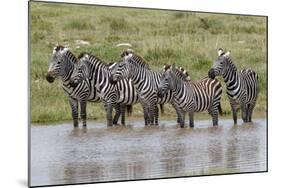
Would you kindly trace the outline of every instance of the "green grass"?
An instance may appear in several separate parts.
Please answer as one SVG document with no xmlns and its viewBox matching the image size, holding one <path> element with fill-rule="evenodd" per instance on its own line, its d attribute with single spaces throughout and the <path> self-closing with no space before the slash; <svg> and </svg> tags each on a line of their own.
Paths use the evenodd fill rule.
<svg viewBox="0 0 281 188">
<path fill-rule="evenodd" d="M 267 102 L 266 89 L 267 82 L 266 67 L 266 17 L 259 17 L 232 15 L 210 14 L 187 12 L 168 11 L 101 7 L 77 5 L 66 5 L 31 2 L 30 26 L 31 38 L 31 121 L 35 123 L 66 120 L 71 120 L 70 108 L 66 97 L 60 86 L 60 81 L 56 80 L 53 84 L 49 84 L 45 78 L 48 68 L 48 63 L 51 56 L 53 47 L 58 43 L 69 46 L 76 56 L 83 51 L 91 52 L 107 62 L 119 60 L 120 54 L 125 48 L 115 47 L 119 43 L 128 42 L 132 44 L 135 51 L 143 56 L 153 70 L 161 70 L 164 64 L 174 64 L 185 67 L 193 80 L 199 79 L 205 76 L 217 56 L 217 48 L 222 47 L 231 51 L 231 56 L 238 69 L 251 68 L 259 74 L 260 84 L 260 93 L 254 115 L 265 115 Z M 104 119 L 105 113 L 102 105 L 93 103 L 88 105 L 88 119 Z M 222 106 L 225 112 L 230 115 L 230 107 L 225 92 L 222 99 Z M 139 104 L 134 109 L 134 116 L 142 118 L 142 111 Z M 76 40 L 87 40 L 91 45 L 77 44 Z M 167 105 L 166 114 L 175 114 L 171 106 Z"/>
</svg>

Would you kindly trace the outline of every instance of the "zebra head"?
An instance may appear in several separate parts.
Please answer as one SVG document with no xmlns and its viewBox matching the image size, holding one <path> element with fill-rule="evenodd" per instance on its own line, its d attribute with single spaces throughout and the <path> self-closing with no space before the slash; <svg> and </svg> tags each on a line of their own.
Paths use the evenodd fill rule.
<svg viewBox="0 0 281 188">
<path fill-rule="evenodd" d="M 121 57 L 124 59 L 118 63 L 113 67 L 111 69 L 111 74 L 109 78 L 110 82 L 110 83 L 115 84 L 120 80 L 126 78 L 130 79 L 131 77 L 130 64 L 129 60 L 132 58 L 134 51 L 130 49 L 126 50 L 121 54 Z"/>
<path fill-rule="evenodd" d="M 65 67 L 67 66 L 66 57 L 66 53 L 70 50 L 64 46 L 58 45 L 53 49 L 53 54 L 49 63 L 49 67 L 48 72 L 46 78 L 49 83 L 52 83 L 58 75 L 59 76 L 63 76 L 64 74 Z"/>
<path fill-rule="evenodd" d="M 164 67 L 164 71 L 162 75 L 161 76 L 160 80 L 160 84 L 158 88 L 157 94 L 160 98 L 164 97 L 166 93 L 170 90 L 173 90 L 175 85 L 174 80 L 176 79 L 172 79 L 176 76 L 175 73 L 178 70 L 173 66 L 169 65 L 165 65 Z"/>
<path fill-rule="evenodd" d="M 230 52 L 229 51 L 225 53 L 223 49 L 221 47 L 218 51 L 218 57 L 214 62 L 212 67 L 208 72 L 208 77 L 213 79 L 217 76 L 224 75 L 226 73 L 229 59 Z"/>
<path fill-rule="evenodd" d="M 71 87 L 75 87 L 85 79 L 89 76 L 88 67 L 88 66 L 90 63 L 90 62 L 89 58 L 90 54 L 83 52 L 79 54 L 77 63 L 75 65 L 74 70 L 71 76 L 70 81 L 70 85 Z"/>
</svg>

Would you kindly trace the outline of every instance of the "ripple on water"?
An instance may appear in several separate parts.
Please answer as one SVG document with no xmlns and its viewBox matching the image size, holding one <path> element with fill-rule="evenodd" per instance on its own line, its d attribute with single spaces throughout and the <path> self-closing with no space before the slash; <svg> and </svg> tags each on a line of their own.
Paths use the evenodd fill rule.
<svg viewBox="0 0 281 188">
<path fill-rule="evenodd" d="M 70 184 L 77 183 L 111 181 L 168 177 L 184 176 L 227 173 L 261 171 L 265 171 L 267 168 L 266 119 L 258 119 L 251 124 L 237 125 L 233 125 L 232 120 L 220 120 L 220 126 L 216 127 L 210 126 L 210 121 L 196 121 L 194 130 L 188 127 L 183 129 L 176 126 L 174 121 L 161 121 L 160 126 L 144 127 L 142 121 L 137 121 L 131 122 L 129 126 L 106 127 L 103 123 L 89 122 L 87 128 L 73 128 L 70 123 L 66 123 L 54 126 L 31 126 L 31 185 Z"/>
</svg>

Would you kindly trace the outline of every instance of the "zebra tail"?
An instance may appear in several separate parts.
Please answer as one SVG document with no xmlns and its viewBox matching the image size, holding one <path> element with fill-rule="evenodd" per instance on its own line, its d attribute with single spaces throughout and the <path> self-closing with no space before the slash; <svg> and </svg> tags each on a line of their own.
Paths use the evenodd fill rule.
<svg viewBox="0 0 281 188">
<path fill-rule="evenodd" d="M 221 103 L 219 103 L 218 108 L 220 116 L 223 116 L 223 112 L 221 107 Z"/>
<path fill-rule="evenodd" d="M 161 115 L 164 115 L 164 104 L 160 104 L 160 107 Z"/>
<path fill-rule="evenodd" d="M 127 115 L 129 118 L 132 114 L 133 110 L 133 105 L 126 105 Z"/>
</svg>

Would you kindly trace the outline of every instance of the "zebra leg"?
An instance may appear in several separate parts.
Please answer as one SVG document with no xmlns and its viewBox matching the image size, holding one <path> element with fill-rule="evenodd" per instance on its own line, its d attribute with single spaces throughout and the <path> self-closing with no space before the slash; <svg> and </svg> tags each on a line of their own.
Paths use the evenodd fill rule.
<svg viewBox="0 0 281 188">
<path fill-rule="evenodd" d="M 148 124 L 148 110 L 146 105 L 144 104 L 142 104 L 144 117 L 145 125 L 146 127 Z"/>
<path fill-rule="evenodd" d="M 177 108 L 176 107 L 173 103 L 172 106 L 174 107 L 177 114 L 177 122 L 179 125 L 181 120 L 180 117 L 180 110 Z"/>
<path fill-rule="evenodd" d="M 181 120 L 180 127 L 183 128 L 185 127 L 185 118 L 186 112 L 182 111 L 181 112 Z"/>
<path fill-rule="evenodd" d="M 158 125 L 159 109 L 158 106 L 157 107 L 157 103 L 155 106 L 155 122 L 154 120 L 155 125 Z"/>
<path fill-rule="evenodd" d="M 179 125 L 181 121 L 180 116 L 180 112 L 176 110 L 177 116 L 177 122 Z"/>
<path fill-rule="evenodd" d="M 107 126 L 112 126 L 113 125 L 112 118 L 112 106 L 111 102 L 107 102 L 104 106 L 105 106 L 107 119 Z"/>
<path fill-rule="evenodd" d="M 213 126 L 218 126 L 218 107 L 213 107 L 208 110 L 209 113 L 212 117 Z"/>
<path fill-rule="evenodd" d="M 181 128 L 184 128 L 185 126 L 185 112 L 181 110 L 178 110 L 179 114 L 178 113 L 179 124 Z"/>
<path fill-rule="evenodd" d="M 113 124 L 116 125 L 118 124 L 118 121 L 121 114 L 121 108 L 120 104 L 116 104 L 115 109 L 115 115 L 113 119 Z"/>
<path fill-rule="evenodd" d="M 74 127 L 78 127 L 78 101 L 74 99 L 69 97 L 69 101 L 71 108 L 72 112 L 72 116 L 73 122 Z"/>
<path fill-rule="evenodd" d="M 252 122 L 252 116 L 254 108 L 256 104 L 256 102 L 255 102 L 253 103 L 252 103 L 249 109 L 249 122 Z"/>
<path fill-rule="evenodd" d="M 148 112 L 148 123 L 150 126 L 153 125 L 154 115 L 154 107 L 151 105 L 149 105 Z"/>
<path fill-rule="evenodd" d="M 232 113 L 235 126 L 237 123 L 237 105 L 233 103 L 229 103 L 231 104 Z"/>
<path fill-rule="evenodd" d="M 151 105 L 150 112 L 151 125 L 158 125 L 158 116 L 159 110 L 157 106 L 157 103 L 155 103 Z M 156 124 L 156 120 L 157 118 L 157 122 Z"/>
<path fill-rule="evenodd" d="M 189 125 L 192 129 L 194 126 L 194 112 L 192 111 L 193 112 L 189 112 Z"/>
<path fill-rule="evenodd" d="M 126 105 L 122 105 L 124 104 L 120 105 L 121 115 L 121 124 L 124 125 L 125 125 L 125 113 Z"/>
<path fill-rule="evenodd" d="M 249 105 L 248 112 L 248 122 L 252 122 L 252 116 L 253 110 L 256 104 L 256 101 L 254 102 Z"/>
<path fill-rule="evenodd" d="M 86 127 L 87 121 L 87 111 L 86 113 L 87 101 L 85 100 L 81 100 L 80 103 L 80 116 L 82 120 L 83 127 Z"/>
<path fill-rule="evenodd" d="M 243 104 L 242 102 L 241 107 L 241 113 L 242 119 L 244 123 L 247 123 L 247 108 L 246 104 Z"/>
</svg>

